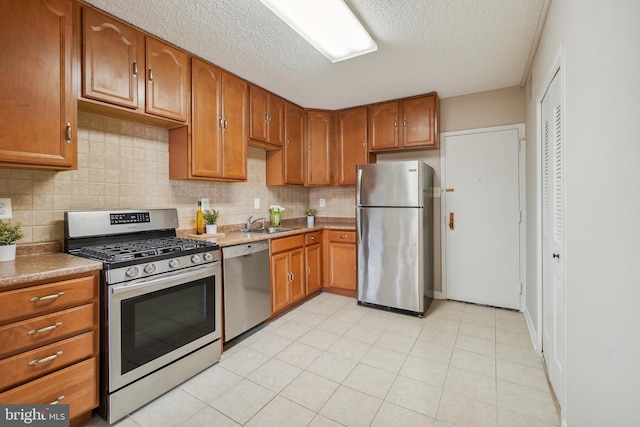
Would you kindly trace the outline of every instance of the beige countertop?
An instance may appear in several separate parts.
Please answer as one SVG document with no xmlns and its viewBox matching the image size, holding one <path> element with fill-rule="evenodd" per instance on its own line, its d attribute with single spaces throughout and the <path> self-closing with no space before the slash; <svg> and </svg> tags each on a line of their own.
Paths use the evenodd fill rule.
<svg viewBox="0 0 640 427">
<path fill-rule="evenodd" d="M 216 243 L 223 247 L 270 239 L 286 237 L 316 231 L 321 231 L 326 229 L 352 231 L 355 231 L 355 223 L 335 222 L 324 222 L 316 223 L 314 227 L 307 227 L 305 223 L 283 223 L 283 227 L 295 228 L 295 230 L 273 233 L 249 233 L 237 231 L 225 231 L 223 235 L 212 237 L 205 239 Z"/>
<path fill-rule="evenodd" d="M 10 261 L 0 262 L 0 289 L 14 287 L 18 285 L 44 280 L 53 279 L 65 276 L 86 273 L 102 269 L 102 262 L 95 261 L 80 257 L 58 252 L 56 253 L 48 253 L 33 255 L 25 255 L 17 256 L 14 261 Z"/>
</svg>

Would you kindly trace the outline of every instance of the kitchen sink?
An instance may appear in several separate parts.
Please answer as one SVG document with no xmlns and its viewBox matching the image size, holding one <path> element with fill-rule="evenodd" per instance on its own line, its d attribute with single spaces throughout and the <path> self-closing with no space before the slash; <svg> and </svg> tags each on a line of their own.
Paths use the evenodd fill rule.
<svg viewBox="0 0 640 427">
<path fill-rule="evenodd" d="M 297 230 L 297 228 L 287 227 L 266 227 L 264 228 L 257 228 L 247 229 L 245 228 L 238 231 L 242 232 L 247 233 L 252 233 L 269 234 L 290 231 Z"/>
</svg>

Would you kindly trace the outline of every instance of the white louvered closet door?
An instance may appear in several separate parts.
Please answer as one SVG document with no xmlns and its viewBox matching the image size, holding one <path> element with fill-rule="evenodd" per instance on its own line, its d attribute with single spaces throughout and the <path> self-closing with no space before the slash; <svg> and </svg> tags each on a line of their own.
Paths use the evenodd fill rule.
<svg viewBox="0 0 640 427">
<path fill-rule="evenodd" d="M 542 255 L 543 321 L 543 353 L 549 374 L 549 378 L 561 406 L 563 405 L 563 384 L 565 331 L 564 286 L 564 246 L 563 242 L 564 224 L 563 136 L 563 116 L 560 73 L 556 73 L 542 101 L 543 171 L 543 182 L 542 191 L 543 201 L 542 242 L 543 251 Z"/>
</svg>

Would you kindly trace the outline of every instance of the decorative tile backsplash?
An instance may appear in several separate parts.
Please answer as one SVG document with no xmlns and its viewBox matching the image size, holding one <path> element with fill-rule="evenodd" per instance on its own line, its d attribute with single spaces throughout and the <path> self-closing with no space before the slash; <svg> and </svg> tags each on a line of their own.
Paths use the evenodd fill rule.
<svg viewBox="0 0 640 427">
<path fill-rule="evenodd" d="M 180 228 L 194 228 L 198 198 L 209 198 L 211 208 L 220 209 L 219 225 L 243 224 L 248 216 L 267 217 L 269 204 L 285 205 L 284 219 L 304 216 L 306 206 L 318 207 L 319 216 L 344 217 L 355 218 L 355 191 L 353 187 L 341 188 L 308 188 L 293 186 L 265 186 L 266 160 L 265 151 L 252 148 L 248 150 L 248 181 L 237 183 L 169 180 L 168 130 L 161 128 L 84 112 L 78 112 L 78 170 L 58 172 L 22 170 L 0 168 L 0 197 L 12 198 L 13 220 L 22 222 L 25 236 L 19 243 L 62 240 L 64 210 L 151 208 L 178 208 Z M 326 207 L 319 208 L 319 198 L 325 198 Z M 255 198 L 260 198 L 260 209 L 254 209 Z"/>
</svg>

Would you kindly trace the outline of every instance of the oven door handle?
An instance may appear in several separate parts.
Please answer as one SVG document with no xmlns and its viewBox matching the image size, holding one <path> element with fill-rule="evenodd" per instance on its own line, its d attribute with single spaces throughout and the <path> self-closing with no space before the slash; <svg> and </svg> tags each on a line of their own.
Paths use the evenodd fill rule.
<svg viewBox="0 0 640 427">
<path fill-rule="evenodd" d="M 175 286 L 177 278 L 182 283 L 203 278 L 210 277 L 220 271 L 220 262 L 193 267 L 186 269 L 162 274 L 157 276 L 135 280 L 118 285 L 110 286 L 109 289 L 111 295 L 118 295 L 124 293 L 142 293 L 139 291 L 151 289 L 155 291 Z"/>
</svg>

